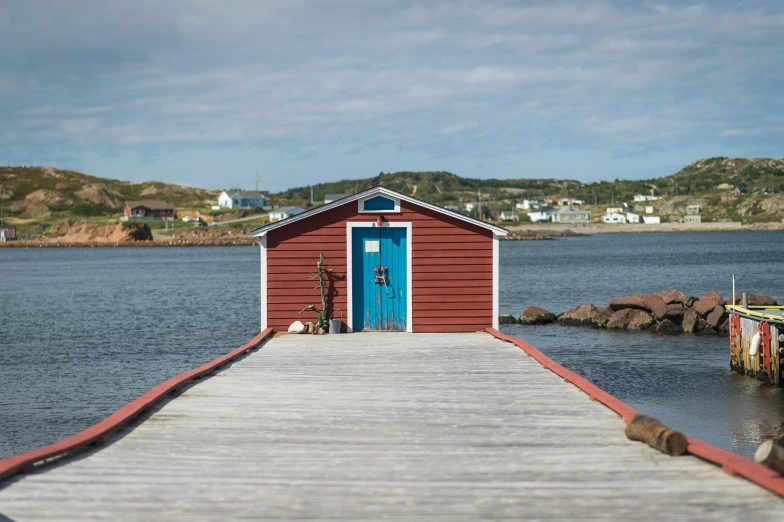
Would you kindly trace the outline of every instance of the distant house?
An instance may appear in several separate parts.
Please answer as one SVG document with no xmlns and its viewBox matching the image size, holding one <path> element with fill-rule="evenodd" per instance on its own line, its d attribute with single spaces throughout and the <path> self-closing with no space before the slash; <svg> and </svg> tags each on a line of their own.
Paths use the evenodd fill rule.
<svg viewBox="0 0 784 522">
<path fill-rule="evenodd" d="M 519 219 L 517 212 L 509 210 L 507 211 L 501 211 L 499 215 L 499 219 L 502 221 L 518 221 Z"/>
<path fill-rule="evenodd" d="M 476 208 L 477 204 L 474 202 L 469 202 L 465 204 L 465 210 L 469 212 L 473 212 Z"/>
<path fill-rule="evenodd" d="M 660 216 L 643 216 L 643 222 L 646 224 L 660 224 L 661 220 Z"/>
<path fill-rule="evenodd" d="M 231 191 L 223 191 L 218 198 L 218 207 L 222 209 L 228 208 L 233 209 L 268 208 L 270 205 L 267 196 L 264 192 L 256 191 L 247 191 L 233 190 Z"/>
<path fill-rule="evenodd" d="M 537 209 L 546 204 L 543 200 L 535 199 L 525 199 L 520 203 L 516 203 L 516 208 L 519 209 L 524 210 Z"/>
<path fill-rule="evenodd" d="M 683 221 L 685 223 L 702 223 L 704 217 L 700 214 L 690 214 L 692 215 L 688 215 L 684 216 Z"/>
<path fill-rule="evenodd" d="M 648 195 L 641 194 L 633 196 L 633 200 L 636 202 L 652 201 L 656 201 L 660 198 L 652 195 Z"/>
<path fill-rule="evenodd" d="M 648 214 L 653 214 L 654 212 L 654 207 L 652 206 L 646 206 L 645 209 L 645 213 Z"/>
<path fill-rule="evenodd" d="M 123 212 L 124 214 L 122 218 L 124 221 L 144 219 L 173 219 L 175 212 L 175 206 L 171 203 L 159 201 L 126 201 Z"/>
<path fill-rule="evenodd" d="M 611 213 L 625 213 L 628 207 L 628 205 L 624 203 L 625 204 L 620 204 L 610 207 L 606 208 L 606 213 L 610 214 Z"/>
<path fill-rule="evenodd" d="M 584 202 L 573 197 L 563 197 L 559 196 L 557 197 L 545 197 L 546 202 L 552 205 L 558 205 L 562 206 L 567 205 L 582 205 Z"/>
<path fill-rule="evenodd" d="M 16 229 L 14 225 L 2 224 L 4 225 L 0 225 L 0 242 L 5 242 L 12 239 L 16 236 Z"/>
<path fill-rule="evenodd" d="M 591 212 L 585 210 L 575 209 L 571 207 L 560 209 L 560 210 L 553 214 L 552 219 L 553 222 L 564 223 L 589 223 L 591 218 Z"/>
<path fill-rule="evenodd" d="M 324 197 L 324 204 L 328 204 L 332 202 L 337 200 L 342 199 L 348 196 L 348 194 L 326 194 Z"/>
<path fill-rule="evenodd" d="M 639 223 L 643 222 L 643 220 L 641 216 L 637 214 L 630 212 L 626 214 L 626 219 L 627 223 Z"/>
<path fill-rule="evenodd" d="M 288 206 L 275 209 L 269 212 L 269 219 L 270 223 L 280 221 L 299 214 L 300 214 L 306 211 L 303 208 L 294 206 Z"/>
<path fill-rule="evenodd" d="M 686 207 L 686 211 L 687 215 L 697 215 L 701 214 L 702 208 L 700 205 L 690 205 Z"/>
<path fill-rule="evenodd" d="M 540 222 L 549 222 L 556 211 L 550 206 L 544 206 L 537 209 L 527 213 L 527 214 L 531 221 L 535 223 Z"/>
<path fill-rule="evenodd" d="M 609 223 L 613 224 L 618 223 L 627 223 L 626 215 L 622 213 L 618 212 L 608 212 L 602 216 L 602 221 L 605 223 Z"/>
</svg>

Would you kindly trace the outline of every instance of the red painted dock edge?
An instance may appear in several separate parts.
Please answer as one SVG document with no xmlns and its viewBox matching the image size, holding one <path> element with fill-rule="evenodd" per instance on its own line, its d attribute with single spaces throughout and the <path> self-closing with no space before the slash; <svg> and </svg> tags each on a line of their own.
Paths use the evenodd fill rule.
<svg viewBox="0 0 784 522">
<path fill-rule="evenodd" d="M 689 453 L 708 462 L 721 466 L 724 472 L 742 477 L 784 498 L 784 478 L 768 468 L 742 456 L 727 451 L 695 438 L 687 436 Z M 551 359 L 522 339 L 506 335 L 493 328 L 487 328 L 486 331 L 501 340 L 512 343 L 523 350 L 527 355 L 532 357 L 544 367 L 585 392 L 591 400 L 598 401 L 620 415 L 626 424 L 639 412 L 617 398 L 601 389 L 586 379 L 565 368 Z"/>
<path fill-rule="evenodd" d="M 48 446 L 0 460 L 0 482 L 21 473 L 33 471 L 37 467 L 49 460 L 74 454 L 89 447 L 100 446 L 106 436 L 132 421 L 155 403 L 172 391 L 176 391 L 184 385 L 203 376 L 251 351 L 273 333 L 269 327 L 244 345 L 216 359 L 194 369 L 180 374 L 160 384 L 114 413 L 78 434 Z"/>
</svg>

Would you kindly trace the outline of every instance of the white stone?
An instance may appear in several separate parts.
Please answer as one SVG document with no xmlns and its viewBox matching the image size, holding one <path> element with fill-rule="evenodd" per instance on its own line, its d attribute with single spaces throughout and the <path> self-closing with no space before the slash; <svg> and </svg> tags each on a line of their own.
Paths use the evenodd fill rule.
<svg viewBox="0 0 784 522">
<path fill-rule="evenodd" d="M 289 326 L 288 331 L 290 333 L 301 333 L 305 330 L 305 326 L 302 322 L 298 321 L 295 321 Z"/>
</svg>

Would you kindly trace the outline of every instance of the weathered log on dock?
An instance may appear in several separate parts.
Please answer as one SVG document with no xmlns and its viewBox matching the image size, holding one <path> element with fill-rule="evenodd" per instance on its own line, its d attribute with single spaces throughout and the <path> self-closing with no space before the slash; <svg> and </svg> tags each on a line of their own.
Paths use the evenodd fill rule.
<svg viewBox="0 0 784 522">
<path fill-rule="evenodd" d="M 767 440 L 760 445 L 756 451 L 754 456 L 754 460 L 759 463 L 764 465 L 782 475 L 784 475 L 784 448 L 775 441 L 773 440 Z"/>
<path fill-rule="evenodd" d="M 633 418 L 626 426 L 625 433 L 628 439 L 638 441 L 644 442 L 653 448 L 672 456 L 677 456 L 685 453 L 688 445 L 688 442 L 685 436 L 679 432 L 670 429 L 663 425 L 657 420 L 651 417 L 640 414 Z"/>
</svg>

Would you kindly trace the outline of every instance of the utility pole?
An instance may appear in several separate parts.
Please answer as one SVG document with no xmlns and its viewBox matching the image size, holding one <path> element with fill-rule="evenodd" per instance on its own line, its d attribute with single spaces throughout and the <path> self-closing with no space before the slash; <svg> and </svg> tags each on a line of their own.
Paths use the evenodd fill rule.
<svg viewBox="0 0 784 522">
<path fill-rule="evenodd" d="M 257 172 L 256 175 L 256 182 L 255 186 L 256 188 L 256 192 L 258 192 L 259 188 L 259 176 Z"/>
<path fill-rule="evenodd" d="M 481 219 L 482 214 L 481 213 L 481 189 L 478 189 L 477 208 L 477 219 Z"/>
<path fill-rule="evenodd" d="M 313 205 L 314 201 L 313 188 L 311 185 L 310 190 L 310 204 Z"/>
</svg>

